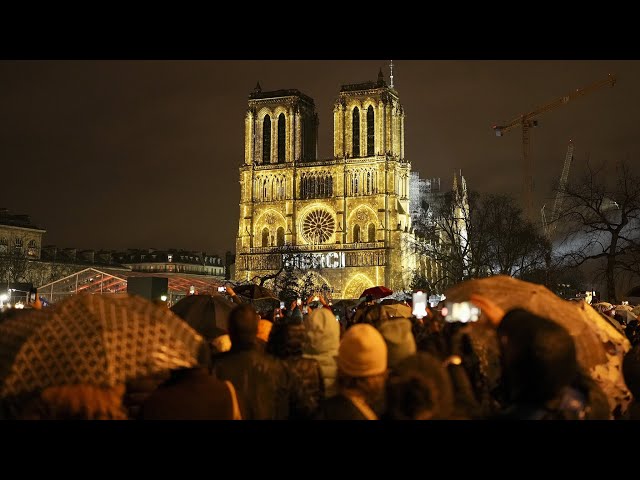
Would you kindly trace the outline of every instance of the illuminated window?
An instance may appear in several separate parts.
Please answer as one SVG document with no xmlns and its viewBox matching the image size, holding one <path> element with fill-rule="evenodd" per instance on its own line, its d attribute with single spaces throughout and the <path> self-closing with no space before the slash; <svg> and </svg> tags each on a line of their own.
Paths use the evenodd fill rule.
<svg viewBox="0 0 640 480">
<path fill-rule="evenodd" d="M 262 247 L 267 247 L 269 243 L 269 232 L 268 228 L 265 227 L 262 231 Z"/>
<path fill-rule="evenodd" d="M 367 112 L 367 156 L 371 156 L 375 154 L 374 151 L 375 136 L 374 129 L 374 111 L 372 106 L 369 106 Z"/>
<path fill-rule="evenodd" d="M 8 249 L 8 242 L 7 238 L 3 237 L 1 238 L 0 239 L 0 253 L 2 252 L 6 252 Z"/>
<path fill-rule="evenodd" d="M 278 118 L 278 163 L 285 163 L 286 143 L 286 125 L 285 114 L 281 113 Z"/>
<path fill-rule="evenodd" d="M 357 223 L 353 228 L 353 242 L 356 243 L 360 242 L 360 227 Z"/>
<path fill-rule="evenodd" d="M 28 242 L 27 249 L 27 255 L 32 256 L 36 256 L 37 254 L 37 244 L 35 240 L 31 240 Z"/>
<path fill-rule="evenodd" d="M 352 157 L 360 157 L 360 121 L 359 110 L 356 106 L 353 111 L 352 120 Z"/>
<path fill-rule="evenodd" d="M 376 235 L 375 230 L 376 232 L 375 225 L 372 223 L 371 222 L 368 226 L 368 242 L 374 242 L 376 241 L 375 236 Z"/>
<path fill-rule="evenodd" d="M 271 158 L 271 120 L 269 115 L 265 115 L 263 123 L 263 144 L 262 159 L 263 163 L 269 163 Z"/>
</svg>

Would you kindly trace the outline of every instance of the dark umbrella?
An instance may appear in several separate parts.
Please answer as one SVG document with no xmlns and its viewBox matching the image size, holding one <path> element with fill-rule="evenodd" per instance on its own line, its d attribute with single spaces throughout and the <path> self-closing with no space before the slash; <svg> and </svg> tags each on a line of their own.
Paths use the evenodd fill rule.
<svg viewBox="0 0 640 480">
<path fill-rule="evenodd" d="M 370 296 L 374 299 L 378 299 L 386 297 L 392 294 L 394 292 L 388 288 L 384 286 L 376 286 L 367 289 L 361 294 L 360 298 Z"/>
<path fill-rule="evenodd" d="M 207 339 L 212 339 L 224 334 L 228 328 L 228 321 L 231 311 L 237 306 L 221 295 L 214 294 L 212 295 L 189 295 L 182 299 L 170 308 L 171 310 L 195 330 Z"/>
<path fill-rule="evenodd" d="M 266 288 L 255 284 L 249 284 L 247 285 L 241 285 L 234 288 L 235 293 L 241 296 L 251 300 L 272 299 L 278 299 L 273 292 Z"/>
<path fill-rule="evenodd" d="M 637 317 L 630 311 L 620 309 L 622 310 L 616 310 L 615 316 L 614 318 L 619 321 L 621 320 L 627 326 L 629 322 L 633 320 L 637 320 Z"/>
</svg>

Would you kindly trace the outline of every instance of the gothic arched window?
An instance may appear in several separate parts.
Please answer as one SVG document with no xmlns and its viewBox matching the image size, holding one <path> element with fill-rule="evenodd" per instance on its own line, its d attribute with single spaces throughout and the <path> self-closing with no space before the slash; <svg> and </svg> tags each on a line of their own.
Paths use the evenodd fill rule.
<svg viewBox="0 0 640 480">
<path fill-rule="evenodd" d="M 285 163 L 286 147 L 286 121 L 284 113 L 281 113 L 278 118 L 278 163 Z"/>
<path fill-rule="evenodd" d="M 269 246 L 269 231 L 267 227 L 264 227 L 262 231 L 262 247 L 266 247 Z"/>
<path fill-rule="evenodd" d="M 353 242 L 356 243 L 360 242 L 360 226 L 357 224 L 356 224 L 353 229 Z"/>
<path fill-rule="evenodd" d="M 269 115 L 265 115 L 263 122 L 263 137 L 262 148 L 263 146 L 262 155 L 262 159 L 263 163 L 269 163 L 271 159 L 271 120 Z"/>
<path fill-rule="evenodd" d="M 279 227 L 277 230 L 277 246 L 283 246 L 285 242 L 285 232 L 283 227 Z"/>
<path fill-rule="evenodd" d="M 367 156 L 372 156 L 375 154 L 374 150 L 375 146 L 374 111 L 373 107 L 370 105 L 367 110 Z"/>
<path fill-rule="evenodd" d="M 353 111 L 352 120 L 352 157 L 360 157 L 360 119 L 359 110 L 356 106 Z"/>
<path fill-rule="evenodd" d="M 376 236 L 376 231 L 374 223 L 370 223 L 368 226 L 368 242 L 374 242 L 376 241 L 375 234 Z"/>
</svg>

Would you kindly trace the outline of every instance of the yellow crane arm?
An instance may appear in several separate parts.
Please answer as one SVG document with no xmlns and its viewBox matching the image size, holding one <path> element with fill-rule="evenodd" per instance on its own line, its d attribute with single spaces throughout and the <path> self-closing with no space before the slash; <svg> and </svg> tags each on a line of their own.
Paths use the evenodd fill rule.
<svg viewBox="0 0 640 480">
<path fill-rule="evenodd" d="M 577 89 L 564 96 L 558 98 L 543 105 L 536 108 L 532 111 L 517 117 L 507 124 L 503 126 L 499 126 L 495 125 L 492 127 L 495 131 L 497 136 L 501 136 L 511 130 L 524 124 L 528 126 L 535 126 L 532 120 L 543 113 L 557 108 L 577 98 L 585 95 L 605 86 L 614 86 L 617 79 L 615 75 L 609 74 L 607 78 L 594 83 L 585 87 Z"/>
</svg>

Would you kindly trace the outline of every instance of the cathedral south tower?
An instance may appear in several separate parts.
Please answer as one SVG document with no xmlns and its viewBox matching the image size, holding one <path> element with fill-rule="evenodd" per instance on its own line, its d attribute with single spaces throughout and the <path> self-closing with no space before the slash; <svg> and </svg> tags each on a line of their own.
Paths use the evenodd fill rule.
<svg viewBox="0 0 640 480">
<path fill-rule="evenodd" d="M 304 268 L 333 290 L 333 298 L 358 298 L 364 289 L 377 285 L 385 285 L 395 290 L 408 288 L 415 261 L 406 244 L 406 236 L 412 235 L 409 204 L 409 182 L 411 165 L 404 157 L 404 111 L 396 91 L 388 86 L 380 72 L 376 81 L 341 86 L 334 108 L 334 157 L 329 159 L 317 159 L 318 120 L 313 99 L 296 90 L 261 91 L 259 84 L 249 98 L 245 121 L 245 160 L 240 169 L 240 214 L 236 250 L 236 281 L 248 281 L 279 270 L 283 256 L 276 254 L 289 244 L 307 258 Z"/>
</svg>

